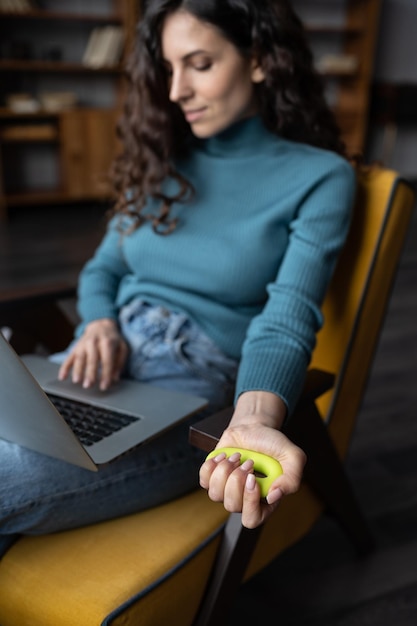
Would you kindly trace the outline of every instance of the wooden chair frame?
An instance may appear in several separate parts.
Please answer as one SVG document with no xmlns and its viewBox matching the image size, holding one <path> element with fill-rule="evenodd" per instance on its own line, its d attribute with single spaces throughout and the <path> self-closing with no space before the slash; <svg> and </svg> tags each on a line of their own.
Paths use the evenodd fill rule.
<svg viewBox="0 0 417 626">
<path fill-rule="evenodd" d="M 316 407 L 315 400 L 334 385 L 334 376 L 328 373 L 316 370 L 310 370 L 307 377 L 307 382 L 301 398 L 291 419 L 282 431 L 306 452 L 308 461 L 304 471 L 304 479 L 324 503 L 328 514 L 332 515 L 341 526 L 352 541 L 359 555 L 366 555 L 374 549 L 374 543 L 370 530 L 357 502 L 353 490 L 321 416 Z M 255 548 L 262 528 L 247 529 L 242 526 L 240 513 L 232 513 L 227 521 L 218 555 L 198 618 L 193 626 L 201 626 L 222 625 L 229 608 L 242 581 L 243 575 Z M 232 412 L 231 408 L 203 420 L 190 428 L 190 443 L 208 452 L 213 449 L 230 419 Z M 278 509 L 274 515 L 280 515 Z"/>
</svg>

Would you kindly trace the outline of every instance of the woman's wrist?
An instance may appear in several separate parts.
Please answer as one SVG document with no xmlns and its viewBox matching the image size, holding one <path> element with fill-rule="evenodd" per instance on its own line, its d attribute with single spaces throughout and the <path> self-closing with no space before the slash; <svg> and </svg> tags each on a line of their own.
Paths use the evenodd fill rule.
<svg viewBox="0 0 417 626">
<path fill-rule="evenodd" d="M 248 424 L 261 423 L 266 426 L 276 429 L 280 429 L 284 423 L 287 413 L 287 408 L 285 402 L 277 395 L 268 391 L 255 390 L 242 393 L 237 400 L 235 410 L 230 425 L 235 427 L 239 424 Z"/>
<path fill-rule="evenodd" d="M 118 328 L 118 324 L 116 320 L 112 318 L 98 318 L 87 323 L 85 327 L 86 328 L 101 325 L 99 326 L 113 328 Z"/>
</svg>

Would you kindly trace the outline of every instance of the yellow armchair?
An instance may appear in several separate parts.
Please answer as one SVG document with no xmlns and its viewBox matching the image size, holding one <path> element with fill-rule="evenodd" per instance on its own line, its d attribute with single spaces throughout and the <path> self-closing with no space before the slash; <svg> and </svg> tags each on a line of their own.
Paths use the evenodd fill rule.
<svg viewBox="0 0 417 626">
<path fill-rule="evenodd" d="M 374 168 L 361 173 L 357 200 L 351 231 L 324 304 L 325 324 L 319 335 L 304 393 L 292 419 L 287 426 L 287 433 L 307 451 L 308 459 L 303 484 L 298 493 L 285 499 L 275 513 L 262 528 L 251 531 L 241 528 L 239 514 L 228 515 L 220 504 L 211 503 L 203 489 L 148 511 L 88 527 L 47 536 L 21 538 L 0 561 L 0 625 L 5 626 L 163 626 L 198 626 L 221 625 L 240 582 L 252 576 L 307 533 L 325 510 L 333 514 L 347 532 L 360 553 L 371 549 L 373 543 L 342 467 L 366 384 L 413 206 L 414 196 L 410 186 L 393 171 Z M 227 410 L 192 428 L 190 442 L 208 450 L 212 448 L 231 411 Z"/>
</svg>

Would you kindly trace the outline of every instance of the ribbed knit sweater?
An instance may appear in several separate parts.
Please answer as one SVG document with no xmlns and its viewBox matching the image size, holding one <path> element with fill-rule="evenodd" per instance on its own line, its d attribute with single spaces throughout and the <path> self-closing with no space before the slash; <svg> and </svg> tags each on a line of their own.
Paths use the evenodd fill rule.
<svg viewBox="0 0 417 626">
<path fill-rule="evenodd" d="M 317 333 L 323 322 L 320 309 L 337 257 L 347 234 L 355 190 L 355 174 L 348 162 L 332 152 L 279 138 L 267 131 L 258 116 L 237 123 L 222 133 L 201 142 L 189 158 L 178 164 L 179 169 L 193 185 L 196 192 L 192 202 L 174 205 L 172 214 L 180 219 L 176 230 L 168 236 L 155 235 L 148 223 L 121 239 L 113 221 L 95 254 L 81 272 L 79 287 L 79 310 L 82 320 L 78 335 L 86 323 L 104 317 L 117 319 L 119 309 L 135 298 L 187 313 L 226 354 L 240 360 L 235 398 L 247 390 L 266 390 L 278 394 L 291 412 L 300 393 Z M 153 210 L 157 204 L 152 199 L 146 210 Z"/>
</svg>

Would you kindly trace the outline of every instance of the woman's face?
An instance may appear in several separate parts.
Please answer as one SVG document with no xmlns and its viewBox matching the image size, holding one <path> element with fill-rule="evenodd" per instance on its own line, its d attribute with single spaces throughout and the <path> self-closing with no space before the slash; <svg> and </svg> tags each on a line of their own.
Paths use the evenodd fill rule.
<svg viewBox="0 0 417 626">
<path fill-rule="evenodd" d="M 180 10 L 166 17 L 163 27 L 161 39 L 162 53 L 169 77 L 169 98 L 179 105 L 194 134 L 198 137 L 204 138 L 212 136 L 227 128 L 231 124 L 256 113 L 257 109 L 254 88 L 254 83 L 263 81 L 262 69 L 251 59 L 244 58 L 233 44 L 229 41 L 213 26 L 198 19 L 186 11 Z"/>
</svg>

